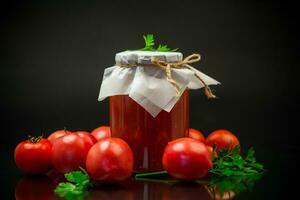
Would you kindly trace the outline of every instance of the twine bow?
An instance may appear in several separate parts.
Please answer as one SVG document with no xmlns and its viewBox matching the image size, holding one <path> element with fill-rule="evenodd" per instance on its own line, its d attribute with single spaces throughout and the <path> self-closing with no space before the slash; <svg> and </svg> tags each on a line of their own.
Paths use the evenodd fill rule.
<svg viewBox="0 0 300 200">
<path fill-rule="evenodd" d="M 192 54 L 188 56 L 184 59 L 185 60 L 174 62 L 168 62 L 160 60 L 159 59 L 155 57 L 151 57 L 151 63 L 165 70 L 166 78 L 169 83 L 173 85 L 175 90 L 176 90 L 176 96 L 180 96 L 180 89 L 177 82 L 172 78 L 172 68 L 178 69 L 183 68 L 187 68 L 191 70 L 192 71 L 194 71 L 189 64 L 191 64 L 200 61 L 201 57 L 200 54 Z M 208 98 L 216 98 L 216 97 L 213 93 L 208 85 L 194 72 L 194 76 L 199 79 L 204 86 L 204 90 L 205 94 Z M 135 67 L 139 65 L 140 66 L 147 66 L 143 64 L 116 64 L 117 66 L 124 67 Z"/>
</svg>

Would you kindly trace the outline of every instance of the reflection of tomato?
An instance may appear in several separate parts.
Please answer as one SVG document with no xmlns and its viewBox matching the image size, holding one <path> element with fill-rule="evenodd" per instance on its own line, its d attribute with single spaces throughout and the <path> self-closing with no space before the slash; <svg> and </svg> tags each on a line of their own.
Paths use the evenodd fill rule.
<svg viewBox="0 0 300 200">
<path fill-rule="evenodd" d="M 43 175 L 44 176 L 28 176 L 24 177 L 20 180 L 16 186 L 15 191 L 15 199 L 18 200 L 51 200 L 55 199 L 54 190 L 55 186 L 52 182 L 47 176 Z"/>
<path fill-rule="evenodd" d="M 228 130 L 217 130 L 209 134 L 206 140 L 206 144 L 213 147 L 214 144 L 216 144 L 217 148 L 217 150 L 226 149 L 231 149 L 238 145 L 240 145 L 238 138 Z"/>
<path fill-rule="evenodd" d="M 131 175 L 133 166 L 133 155 L 131 150 L 127 143 L 121 139 L 117 138 L 107 138 L 99 141 L 89 150 L 86 161 L 86 168 L 89 174 L 94 180 L 112 182 L 125 180 Z"/>
<path fill-rule="evenodd" d="M 128 188 L 124 188 L 120 186 L 116 185 L 109 185 L 105 186 L 100 185 L 102 186 L 94 189 L 93 189 L 90 191 L 89 200 L 132 200 L 136 199 L 134 197 L 133 190 L 131 190 Z"/>
<path fill-rule="evenodd" d="M 14 158 L 17 165 L 23 172 L 33 174 L 38 174 L 47 172 L 50 169 L 52 165 L 51 158 L 51 148 L 52 146 L 48 139 L 44 139 L 32 138 L 29 140 L 24 141 L 20 143 L 19 143 L 15 149 Z"/>
<path fill-rule="evenodd" d="M 68 131 L 69 130 L 58 130 L 54 132 L 48 136 L 48 140 L 53 144 L 53 143 L 56 139 L 72 132 Z"/>
<path fill-rule="evenodd" d="M 61 182 L 64 182 L 65 180 L 64 174 L 61 173 L 54 168 L 52 169 L 45 174 L 52 180 L 52 182 L 56 185 Z"/>
<path fill-rule="evenodd" d="M 92 131 L 91 133 L 98 141 L 105 138 L 111 137 L 111 130 L 109 126 L 101 126 L 97 128 Z"/>
<path fill-rule="evenodd" d="M 80 166 L 84 168 L 85 167 L 85 163 L 88 150 L 91 148 L 92 144 L 88 145 L 88 143 L 84 141 L 85 140 L 81 137 L 74 133 L 71 133 L 66 135 L 55 140 L 53 144 L 52 151 L 52 161 L 54 166 L 58 171 L 62 173 L 66 173 L 74 170 L 78 170 Z"/>
<path fill-rule="evenodd" d="M 189 130 L 189 137 L 193 138 L 194 139 L 198 140 L 205 143 L 205 138 L 202 132 L 199 131 L 195 129 L 191 128 Z"/>
<path fill-rule="evenodd" d="M 211 200 L 210 196 L 207 190 L 201 185 L 197 183 L 180 183 L 178 184 L 177 184 L 170 186 L 169 190 L 163 194 L 162 200 Z"/>
<path fill-rule="evenodd" d="M 206 175 L 212 166 L 211 154 L 209 152 L 206 146 L 201 142 L 197 140 L 190 138 L 179 138 L 168 143 L 167 147 L 165 149 L 163 157 L 163 167 L 169 174 L 175 178 L 183 180 L 192 180 L 200 178 Z"/>
</svg>

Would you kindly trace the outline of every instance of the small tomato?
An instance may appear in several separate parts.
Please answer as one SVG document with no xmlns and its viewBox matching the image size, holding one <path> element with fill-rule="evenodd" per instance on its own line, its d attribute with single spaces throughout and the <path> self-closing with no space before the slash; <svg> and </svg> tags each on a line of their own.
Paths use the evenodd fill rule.
<svg viewBox="0 0 300 200">
<path fill-rule="evenodd" d="M 96 138 L 88 132 L 84 131 L 75 131 L 77 132 L 73 132 L 76 134 L 84 140 L 86 144 L 87 145 L 91 147 L 92 146 L 97 142 Z"/>
<path fill-rule="evenodd" d="M 71 133 L 66 135 L 55 140 L 53 144 L 52 151 L 52 161 L 54 166 L 58 171 L 62 173 L 66 173 L 71 171 L 78 170 L 80 166 L 81 167 L 85 168 L 85 163 L 87 154 L 89 150 L 93 144 L 91 143 L 86 142 L 83 138 L 74 133 Z"/>
<path fill-rule="evenodd" d="M 217 150 L 228 149 L 232 149 L 236 146 L 239 146 L 240 144 L 239 140 L 238 139 L 234 134 L 227 130 L 216 130 L 209 134 L 206 140 L 206 143 L 207 145 L 213 147 L 215 143 L 216 144 Z"/>
<path fill-rule="evenodd" d="M 107 138 L 99 141 L 89 150 L 86 161 L 86 167 L 87 171 L 92 178 L 97 181 L 112 182 L 121 181 L 126 179 L 132 174 L 133 166 L 133 154 L 128 144 L 123 140 L 119 138 Z"/>
<path fill-rule="evenodd" d="M 65 130 L 58 130 L 54 132 L 48 136 L 48 140 L 53 144 L 54 141 L 58 138 L 66 135 L 67 134 L 71 133 L 70 131 L 63 129 Z"/>
<path fill-rule="evenodd" d="M 190 138 L 179 138 L 168 143 L 167 147 L 165 149 L 162 160 L 164 169 L 173 177 L 178 179 L 185 180 L 194 180 L 205 176 L 212 167 L 212 159 L 211 154 L 203 143 L 197 140 Z"/>
<path fill-rule="evenodd" d="M 30 139 L 19 143 L 15 149 L 14 156 L 15 161 L 17 165 L 23 172 L 31 174 L 38 174 L 45 173 L 50 169 L 52 165 L 51 158 L 51 148 L 52 146 L 49 140 L 41 138 L 37 138 L 31 137 Z"/>
<path fill-rule="evenodd" d="M 189 137 L 200 141 L 204 143 L 205 143 L 205 138 L 203 134 L 203 133 L 198 130 L 191 128 L 189 130 Z"/>
<path fill-rule="evenodd" d="M 108 126 L 101 126 L 97 128 L 92 131 L 91 133 L 98 141 L 105 138 L 111 137 L 111 128 Z"/>
</svg>

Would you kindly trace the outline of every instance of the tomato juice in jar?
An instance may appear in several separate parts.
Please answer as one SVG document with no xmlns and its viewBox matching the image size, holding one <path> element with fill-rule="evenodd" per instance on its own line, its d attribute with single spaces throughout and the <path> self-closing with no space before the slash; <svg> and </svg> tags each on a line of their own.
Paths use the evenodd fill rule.
<svg viewBox="0 0 300 200">
<path fill-rule="evenodd" d="M 110 121 L 112 136 L 121 138 L 127 142 L 133 151 L 134 157 L 134 171 L 138 172 L 162 170 L 162 158 L 164 150 L 168 142 L 174 139 L 187 136 L 188 135 L 189 121 L 189 91 L 185 89 L 185 91 L 170 112 L 162 111 L 155 117 L 151 116 L 147 111 L 127 95 L 110 96 Z"/>
<path fill-rule="evenodd" d="M 200 54 L 193 54 L 183 59 L 182 53 L 178 52 L 142 51 L 125 51 L 116 54 L 115 60 L 116 64 L 113 66 L 105 69 L 99 95 L 99 101 L 109 97 L 110 124 L 112 137 L 119 137 L 128 143 L 132 150 L 134 157 L 134 172 L 141 172 L 162 170 L 162 157 L 166 146 L 169 141 L 188 135 L 189 123 L 189 90 L 205 87 L 210 84 L 218 84 L 218 82 L 189 65 L 200 60 Z"/>
</svg>

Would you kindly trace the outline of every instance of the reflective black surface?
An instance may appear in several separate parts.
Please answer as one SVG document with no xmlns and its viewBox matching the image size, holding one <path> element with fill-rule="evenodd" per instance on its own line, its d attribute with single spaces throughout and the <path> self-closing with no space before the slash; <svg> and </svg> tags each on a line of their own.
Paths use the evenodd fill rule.
<svg viewBox="0 0 300 200">
<path fill-rule="evenodd" d="M 89 199 L 104 199 L 121 200 L 125 199 L 146 200 L 164 200 L 168 199 L 173 200 L 197 200 L 208 200 L 212 199 L 212 195 L 205 187 L 200 184 L 194 183 L 183 183 L 169 184 L 145 181 L 137 181 L 131 179 L 122 183 L 113 185 L 98 185 L 90 191 Z M 5 163 L 3 170 L 1 172 L 2 181 L 1 194 L 4 199 L 13 199 L 14 197 L 19 200 L 25 199 L 29 199 L 33 200 L 38 199 L 59 199 L 54 193 L 53 191 L 55 187 L 59 182 L 64 181 L 63 176 L 52 169 L 47 175 L 35 176 L 27 176 L 21 173 L 14 164 L 12 152 L 2 153 L 1 154 L 1 163 Z M 236 199 L 280 199 L 281 195 L 288 196 L 289 194 L 284 194 L 283 190 L 279 190 L 280 184 L 278 177 L 273 177 L 276 173 L 274 165 L 272 169 L 269 167 L 267 172 L 261 179 L 256 182 L 252 192 L 246 191 L 233 198 Z M 270 166 L 268 162 L 265 166 Z M 224 197 L 229 197 L 226 193 Z"/>
<path fill-rule="evenodd" d="M 125 182 L 114 184 L 97 185 L 89 191 L 87 196 L 83 199 L 97 200 L 95 199 L 108 200 L 213 200 L 215 194 L 215 199 L 227 199 L 235 197 L 234 192 L 226 192 L 221 198 L 218 191 L 212 192 L 207 186 L 197 183 L 187 183 L 181 182 L 173 184 L 158 183 L 146 181 L 137 181 L 133 179 L 130 179 Z M 61 199 L 53 192 L 56 184 L 51 177 L 44 175 L 40 175 L 38 176 L 25 176 L 19 179 L 14 191 L 14 195 L 17 200 L 23 200 L 27 199 L 34 200 L 43 199 L 47 200 L 54 199 Z"/>
<path fill-rule="evenodd" d="M 190 102 L 190 126 L 203 131 L 205 135 L 216 129 L 224 128 L 232 131 L 240 140 L 243 153 L 251 146 L 255 148 L 258 161 L 264 164 L 268 172 L 255 186 L 253 192 L 244 192 L 236 199 L 291 199 L 298 191 L 298 185 L 291 182 L 298 179 L 299 166 L 298 162 L 299 112 L 299 40 L 298 23 L 299 7 L 291 1 L 273 0 L 260 1 L 250 0 L 237 1 L 233 0 L 220 1 L 202 0 L 163 0 L 143 1 L 139 0 L 107 1 L 91 0 L 87 1 L 23 0 L 3 0 L 0 6 L 0 106 L 1 121 L 0 154 L 1 199 L 14 199 L 15 187 L 23 175 L 16 167 L 13 161 L 13 150 L 17 143 L 26 138 L 28 134 L 39 135 L 43 132 L 47 135 L 53 131 L 67 126 L 71 131 L 80 130 L 91 130 L 100 125 L 108 124 L 108 102 L 96 102 L 104 69 L 114 63 L 115 53 L 131 48 L 140 48 L 143 44 L 141 36 L 146 33 L 154 33 L 160 43 L 165 43 L 174 48 L 178 47 L 185 55 L 199 51 L 203 59 L 195 67 L 220 81 L 223 85 L 213 88 L 219 99 L 209 102 L 204 96 L 202 91 L 191 91 Z M 144 183 L 139 183 L 138 189 L 124 193 L 143 194 Z M 167 186 L 156 185 L 149 195 L 154 195 L 155 191 Z M 182 188 L 180 192 L 192 193 L 189 188 Z"/>
</svg>

